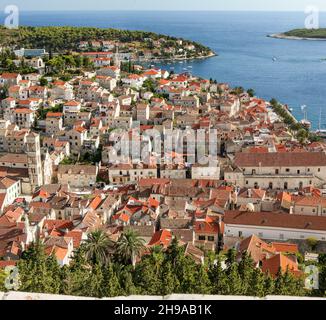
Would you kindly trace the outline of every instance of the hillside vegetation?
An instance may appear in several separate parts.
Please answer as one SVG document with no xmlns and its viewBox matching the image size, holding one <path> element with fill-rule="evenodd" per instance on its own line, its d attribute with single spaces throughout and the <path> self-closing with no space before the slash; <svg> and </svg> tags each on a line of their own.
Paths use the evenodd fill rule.
<svg viewBox="0 0 326 320">
<path fill-rule="evenodd" d="M 295 29 L 284 33 L 284 35 L 288 36 L 306 38 L 326 38 L 326 28 L 322 28 L 318 29 Z"/>
</svg>

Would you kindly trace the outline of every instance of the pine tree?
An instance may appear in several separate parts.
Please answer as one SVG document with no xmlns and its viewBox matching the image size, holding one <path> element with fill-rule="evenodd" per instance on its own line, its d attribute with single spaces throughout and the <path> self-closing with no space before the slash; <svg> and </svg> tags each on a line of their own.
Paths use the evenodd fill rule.
<svg viewBox="0 0 326 320">
<path fill-rule="evenodd" d="M 81 292 L 83 296 L 91 297 L 95 297 L 102 298 L 103 296 L 102 286 L 103 282 L 103 277 L 102 268 L 101 266 L 98 262 L 97 264 L 93 266 L 88 278 L 84 280 L 84 286 Z"/>
<path fill-rule="evenodd" d="M 123 270 L 120 275 L 120 279 L 122 291 L 125 296 L 137 295 L 139 292 L 136 286 L 135 286 L 131 272 L 129 272 L 125 270 Z"/>
<path fill-rule="evenodd" d="M 262 273 L 260 269 L 253 269 L 252 274 L 251 272 L 251 277 L 248 283 L 248 288 L 246 292 L 246 295 L 251 296 L 265 297 L 265 277 L 263 273 Z"/>
<path fill-rule="evenodd" d="M 113 268 L 113 265 L 110 263 L 107 268 L 105 268 L 103 272 L 103 276 L 102 295 L 105 297 L 115 297 L 121 295 L 122 292 L 118 277 Z"/>
<path fill-rule="evenodd" d="M 58 286 L 55 282 L 58 276 L 58 270 L 55 266 L 55 262 L 52 257 L 47 257 L 44 250 L 44 246 L 38 242 L 32 245 L 28 250 L 24 252 L 21 259 L 18 264 L 19 270 L 19 274 L 21 285 L 20 290 L 23 291 L 41 293 L 58 293 L 60 288 Z"/>
<path fill-rule="evenodd" d="M 211 294 L 212 290 L 211 283 L 205 266 L 201 265 L 200 265 L 196 274 L 196 279 L 197 285 L 195 289 L 195 292 L 198 294 L 207 294 L 205 295 Z"/>
<path fill-rule="evenodd" d="M 275 286 L 275 282 L 273 278 L 269 275 L 271 274 L 267 274 L 265 277 L 264 284 L 264 288 L 265 288 L 264 292 L 264 296 L 272 295 L 274 291 Z"/>
<path fill-rule="evenodd" d="M 180 284 L 178 279 L 175 275 L 171 262 L 167 261 L 164 265 L 162 269 L 162 276 L 161 274 L 162 282 L 161 280 L 162 285 L 160 289 L 160 292 L 164 295 L 169 295 L 174 293 L 177 292 Z"/>
<path fill-rule="evenodd" d="M 222 265 L 222 261 L 221 256 L 217 255 L 215 259 L 209 264 L 209 268 L 208 275 L 209 276 L 212 287 L 212 294 L 217 295 L 222 295 L 227 293 L 228 289 L 228 280 L 226 276 L 226 272 L 223 270 Z"/>
<path fill-rule="evenodd" d="M 227 267 L 226 272 L 226 276 L 228 280 L 228 284 L 227 293 L 229 295 L 241 295 L 242 293 L 242 281 L 240 277 L 238 268 L 238 264 L 236 261 L 236 252 L 234 249 L 230 249 L 227 254 L 226 265 Z"/>
<path fill-rule="evenodd" d="M 238 267 L 239 275 L 241 279 L 242 288 L 241 289 L 241 294 L 243 295 L 247 295 L 249 288 L 250 290 L 251 283 L 250 283 L 252 279 L 254 270 L 253 264 L 253 260 L 250 257 L 245 251 L 242 255 L 242 258 L 240 262 Z"/>
</svg>

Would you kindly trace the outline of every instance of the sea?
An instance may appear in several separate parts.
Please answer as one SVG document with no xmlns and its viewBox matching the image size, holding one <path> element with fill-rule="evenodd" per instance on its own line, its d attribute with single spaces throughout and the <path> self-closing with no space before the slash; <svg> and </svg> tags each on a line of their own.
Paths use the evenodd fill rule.
<svg viewBox="0 0 326 320">
<path fill-rule="evenodd" d="M 274 39 L 266 35 L 287 31 L 296 28 L 303 28 L 306 17 L 304 12 L 265 12 L 181 11 L 127 11 L 55 12 L 20 12 L 20 25 L 39 26 L 88 26 L 151 31 L 197 41 L 213 49 L 218 55 L 209 59 L 170 63 L 162 63 L 158 65 L 168 70 L 172 69 L 176 72 L 183 72 L 187 70 L 193 74 L 206 78 L 213 78 L 220 82 L 226 82 L 233 86 L 241 86 L 247 89 L 251 88 L 255 90 L 257 96 L 268 100 L 275 98 L 284 104 L 288 104 L 296 118 L 300 121 L 304 117 L 301 106 L 307 105 L 307 117 L 313 124 L 313 129 L 326 129 L 326 59 L 326 41 L 310 41 Z M 321 27 L 326 25 L 326 13 L 322 13 L 319 18 Z M 4 15 L 0 15 L 0 19 L 4 19 Z"/>
</svg>

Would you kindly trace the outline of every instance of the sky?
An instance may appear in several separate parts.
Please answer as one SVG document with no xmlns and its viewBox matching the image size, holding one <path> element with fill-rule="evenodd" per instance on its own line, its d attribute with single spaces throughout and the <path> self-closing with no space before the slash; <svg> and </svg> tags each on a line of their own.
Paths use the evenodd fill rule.
<svg viewBox="0 0 326 320">
<path fill-rule="evenodd" d="M 90 10 L 94 11 L 113 10 L 202 10 L 206 10 L 210 11 L 215 10 L 228 10 L 271 11 L 304 11 L 307 6 L 312 5 L 318 7 L 320 11 L 326 11 L 326 0 L 91 0 L 40 0 L 0 0 L 0 11 L 3 11 L 6 5 L 17 5 L 21 11 L 34 11 L 38 10 L 43 11 Z"/>
</svg>

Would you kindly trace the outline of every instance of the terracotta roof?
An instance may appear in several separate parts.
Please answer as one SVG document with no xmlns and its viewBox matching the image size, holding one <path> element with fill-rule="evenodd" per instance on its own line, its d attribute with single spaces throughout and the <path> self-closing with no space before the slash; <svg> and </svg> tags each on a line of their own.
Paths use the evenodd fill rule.
<svg viewBox="0 0 326 320">
<path fill-rule="evenodd" d="M 274 247 L 273 249 L 273 246 L 268 244 L 256 236 L 254 235 L 253 235 L 245 239 L 240 243 L 239 250 L 240 253 L 247 252 L 248 255 L 253 259 L 256 264 L 266 258 L 266 255 L 271 254 L 275 254 L 276 252 Z"/>
<path fill-rule="evenodd" d="M 196 221 L 194 226 L 195 232 L 195 233 L 204 234 L 211 234 L 218 235 L 219 231 L 219 225 L 216 223 L 209 223 L 205 221 Z"/>
<path fill-rule="evenodd" d="M 297 263 L 282 254 L 279 254 L 263 261 L 262 266 L 262 270 L 264 273 L 268 273 L 273 276 L 277 275 L 280 269 L 281 269 L 282 273 L 285 273 L 288 269 L 291 273 L 295 274 L 299 272 L 298 265 Z"/>
<path fill-rule="evenodd" d="M 281 253 L 290 253 L 295 254 L 299 252 L 298 246 L 297 244 L 287 243 L 277 243 L 273 242 L 272 245 L 275 248 L 276 252 Z"/>
<path fill-rule="evenodd" d="M 239 167 L 256 167 L 260 166 L 265 167 L 305 167 L 309 166 L 313 167 L 320 166 L 326 166 L 326 154 L 322 152 L 309 152 L 301 153 L 287 152 L 285 153 L 237 153 L 235 157 L 235 165 Z"/>
<path fill-rule="evenodd" d="M 326 217 L 313 216 L 295 215 L 279 213 L 269 212 L 257 212 L 253 213 L 249 212 L 231 211 L 226 211 L 225 213 L 224 220 L 225 224 L 234 225 L 240 225 L 257 226 L 279 228 L 284 228 L 306 230 L 313 230 L 326 231 Z"/>
<path fill-rule="evenodd" d="M 169 246 L 169 245 L 172 240 L 172 235 L 170 231 L 166 230 L 161 230 L 154 233 L 154 234 L 148 245 L 148 246 L 152 246 L 161 245 L 165 247 Z"/>
<path fill-rule="evenodd" d="M 322 206 L 326 206 L 326 198 L 322 197 L 312 196 L 303 196 L 305 197 L 298 198 L 294 200 L 295 205 L 300 206 L 317 206 L 321 205 Z"/>
</svg>

